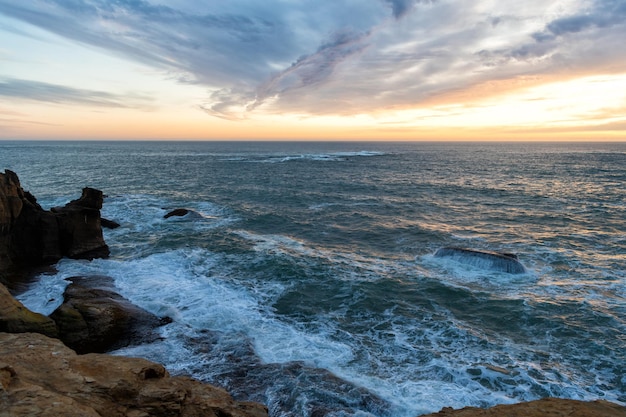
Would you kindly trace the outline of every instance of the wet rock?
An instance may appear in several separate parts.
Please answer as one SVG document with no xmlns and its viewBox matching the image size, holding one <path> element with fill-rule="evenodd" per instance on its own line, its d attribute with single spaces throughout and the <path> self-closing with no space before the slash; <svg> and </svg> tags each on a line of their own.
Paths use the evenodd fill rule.
<svg viewBox="0 0 626 417">
<path fill-rule="evenodd" d="M 514 274 L 522 274 L 526 272 L 526 268 L 519 261 L 516 254 L 476 250 L 456 247 L 445 247 L 437 250 L 434 255 L 435 257 L 452 259 L 457 262 L 489 270 L 509 273 Z"/>
<path fill-rule="evenodd" d="M 179 208 L 171 211 L 164 215 L 165 220 L 166 219 L 175 216 L 181 217 L 185 216 L 190 213 L 190 210 L 189 209 Z"/>
<path fill-rule="evenodd" d="M 105 354 L 78 355 L 59 341 L 34 333 L 20 334 L 0 333 L 0 416 L 66 416 L 137 417 L 141 416 L 214 417 L 267 417 L 267 408 L 257 403 L 235 401 L 223 390 L 186 377 L 171 377 L 161 365 L 142 359 L 110 356 Z"/>
<path fill-rule="evenodd" d="M 104 228 L 111 229 L 115 229 L 120 227 L 120 224 L 117 222 L 109 219 L 103 218 L 101 218 L 101 226 Z"/>
<path fill-rule="evenodd" d="M 13 298 L 5 286 L 0 283 L 0 332 L 8 332 L 17 333 L 34 332 L 44 334 L 51 337 L 56 337 L 58 334 L 56 326 L 54 321 L 48 317 L 31 311 L 24 306 L 21 302 Z"/>
<path fill-rule="evenodd" d="M 64 292 L 64 302 L 49 316 L 55 321 L 59 331 L 59 337 L 65 344 L 79 353 L 97 352 L 101 353 L 133 344 L 147 343 L 157 339 L 156 328 L 168 322 L 167 319 L 161 319 L 134 305 L 114 291 L 113 283 L 111 277 L 93 276 L 91 277 L 76 277 L 68 278 L 71 283 Z"/>
</svg>

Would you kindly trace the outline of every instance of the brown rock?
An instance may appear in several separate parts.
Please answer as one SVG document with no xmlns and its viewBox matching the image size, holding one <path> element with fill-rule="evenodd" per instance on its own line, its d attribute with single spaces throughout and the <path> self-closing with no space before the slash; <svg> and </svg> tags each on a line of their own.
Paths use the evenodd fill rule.
<svg viewBox="0 0 626 417">
<path fill-rule="evenodd" d="M 63 207 L 47 211 L 38 204 L 35 197 L 22 189 L 18 176 L 13 171 L 5 170 L 4 174 L 0 173 L 0 271 L 5 270 L 14 265 L 20 265 L 29 267 L 56 262 L 64 256 L 85 259 L 108 256 L 109 250 L 103 238 L 100 220 L 100 210 L 102 206 L 103 196 L 101 191 L 85 187 L 80 198 L 69 203 Z"/>
<path fill-rule="evenodd" d="M 7 266 L 12 262 L 10 249 L 12 226 L 22 210 L 24 198 L 24 194 L 16 174 L 7 170 L 4 174 L 0 174 L 0 266 Z"/>
<path fill-rule="evenodd" d="M 54 321 L 48 317 L 31 311 L 24 306 L 21 302 L 13 298 L 5 286 L 0 283 L 0 332 L 10 332 L 15 333 L 34 332 L 41 333 L 53 337 L 58 335 L 57 329 Z"/>
<path fill-rule="evenodd" d="M 163 324 L 163 320 L 136 306 L 115 292 L 112 279 L 108 277 L 99 276 L 67 278 L 72 282 L 66 289 L 64 293 L 64 302 L 50 316 L 56 323 L 59 330 L 59 337 L 65 344 L 79 353 L 97 352 L 101 353 L 136 343 L 145 343 L 157 339 L 154 329 Z"/>
<path fill-rule="evenodd" d="M 137 417 L 143 416 L 218 417 L 267 417 L 267 408 L 260 404 L 234 401 L 225 391 L 186 377 L 170 377 L 167 371 L 160 365 L 143 359 L 119 357 L 102 354 L 77 355 L 59 341 L 37 334 L 17 334 L 0 333 L 0 417 L 17 416 L 66 416 Z"/>
<path fill-rule="evenodd" d="M 586 402 L 574 400 L 551 398 L 546 398 L 541 400 L 509 405 L 499 405 L 488 409 L 484 409 L 469 407 L 458 410 L 454 410 L 450 408 L 444 408 L 441 412 L 420 416 L 423 417 L 626 417 L 626 407 L 605 401 Z"/>
<path fill-rule="evenodd" d="M 109 257 L 109 250 L 103 239 L 100 214 L 103 202 L 103 191 L 87 187 L 83 188 L 81 198 L 72 201 L 60 208 L 53 208 L 52 212 L 56 215 L 59 226 L 59 241 L 62 254 L 72 258 L 88 259 Z"/>
</svg>

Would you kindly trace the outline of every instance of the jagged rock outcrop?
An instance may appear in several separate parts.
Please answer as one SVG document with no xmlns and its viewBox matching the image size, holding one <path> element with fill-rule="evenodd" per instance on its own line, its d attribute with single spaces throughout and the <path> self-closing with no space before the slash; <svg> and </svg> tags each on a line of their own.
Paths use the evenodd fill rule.
<svg viewBox="0 0 626 417">
<path fill-rule="evenodd" d="M 4 174 L 0 173 L 0 270 L 5 270 L 15 265 L 29 267 L 53 263 L 65 256 L 73 258 L 88 259 L 109 256 L 109 250 L 103 238 L 100 220 L 100 211 L 103 201 L 102 191 L 91 188 L 84 188 L 80 198 L 72 201 L 63 207 L 54 208 L 49 211 L 43 209 L 32 194 L 22 189 L 18 176 L 10 170 L 5 170 Z"/>
<path fill-rule="evenodd" d="M 441 412 L 420 416 L 423 417 L 549 417 L 626 417 L 626 407 L 605 401 L 600 401 L 586 402 L 574 400 L 551 398 L 547 398 L 539 400 L 523 403 L 508 405 L 499 405 L 488 409 L 484 409 L 469 407 L 458 410 L 454 410 L 451 408 L 444 408 Z"/>
<path fill-rule="evenodd" d="M 5 286 L 0 283 L 0 332 L 22 333 L 29 332 L 35 332 L 44 334 L 51 337 L 58 337 L 57 328 L 54 321 L 50 318 L 38 313 L 33 312 L 28 309 L 20 302 L 13 298 Z"/>
<path fill-rule="evenodd" d="M 168 322 L 168 318 L 161 319 L 136 306 L 115 292 L 112 279 L 104 276 L 91 276 L 67 278 L 71 283 L 64 292 L 64 302 L 49 317 L 55 321 L 59 331 L 58 336 L 64 343 L 78 353 L 101 353 L 133 344 L 146 343 L 153 341 L 157 338 L 154 329 Z"/>
<path fill-rule="evenodd" d="M 98 417 L 145 417 L 149 416 L 170 417 L 267 417 L 267 408 L 257 403 L 235 401 L 224 390 L 207 385 L 188 377 L 171 377 L 161 365 L 143 359 L 111 356 L 104 354 L 78 355 L 58 340 L 34 333 L 16 334 L 0 333 L 0 417 L 33 416 Z"/>
<path fill-rule="evenodd" d="M 51 212 L 55 214 L 59 227 L 59 236 L 61 252 L 63 256 L 82 259 L 105 258 L 109 256 L 109 249 L 104 240 L 102 232 L 100 211 L 103 204 L 103 193 L 99 190 L 87 187 L 82 190 L 81 197 L 68 203 L 63 207 L 52 208 Z"/>
</svg>

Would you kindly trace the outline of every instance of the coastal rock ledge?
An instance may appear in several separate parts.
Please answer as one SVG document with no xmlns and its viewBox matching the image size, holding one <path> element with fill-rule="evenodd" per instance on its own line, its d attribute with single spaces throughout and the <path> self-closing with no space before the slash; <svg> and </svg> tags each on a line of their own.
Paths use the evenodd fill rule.
<svg viewBox="0 0 626 417">
<path fill-rule="evenodd" d="M 212 417 L 268 417 L 267 407 L 257 403 L 234 401 L 226 391 L 200 382 L 188 377 L 171 377 L 163 366 L 143 359 L 97 354 L 78 355 L 58 340 L 34 333 L 13 334 L 0 332 L 0 417 L 30 416 L 99 417 L 145 417 L 149 416 Z"/>
<path fill-rule="evenodd" d="M 566 399 L 548 398 L 544 398 L 539 400 L 516 404 L 504 405 L 500 405 L 487 409 L 468 407 L 458 410 L 454 410 L 451 408 L 445 408 L 441 411 L 437 413 L 425 415 L 420 417 L 626 417 L 626 408 L 616 404 L 602 400 L 590 402 Z"/>
</svg>

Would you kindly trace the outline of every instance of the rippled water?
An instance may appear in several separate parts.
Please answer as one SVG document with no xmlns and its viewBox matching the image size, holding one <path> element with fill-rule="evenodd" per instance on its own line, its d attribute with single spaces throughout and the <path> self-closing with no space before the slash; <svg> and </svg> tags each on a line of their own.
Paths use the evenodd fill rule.
<svg viewBox="0 0 626 417">
<path fill-rule="evenodd" d="M 83 185 L 99 188 L 107 194 L 102 216 L 118 221 L 122 228 L 104 231 L 113 256 L 92 262 L 61 260 L 57 273 L 45 275 L 19 298 L 31 308 L 48 314 L 59 304 L 67 276 L 95 274 L 112 276 L 120 293 L 151 312 L 172 317 L 174 322 L 162 328 L 163 341 L 116 352 L 161 361 L 174 373 L 185 373 L 225 387 L 238 398 L 268 403 L 272 416 L 414 416 L 446 407 L 485 406 L 553 396 L 588 400 L 602 398 L 626 405 L 626 144 L 346 143 L 0 142 L 0 168 L 12 169 L 46 208 L 77 198 Z M 516 253 L 529 272 L 519 275 L 491 271 L 432 256 L 443 245 Z M 162 215 L 179 206 L 194 210 L 194 216 L 164 219 Z"/>
</svg>

